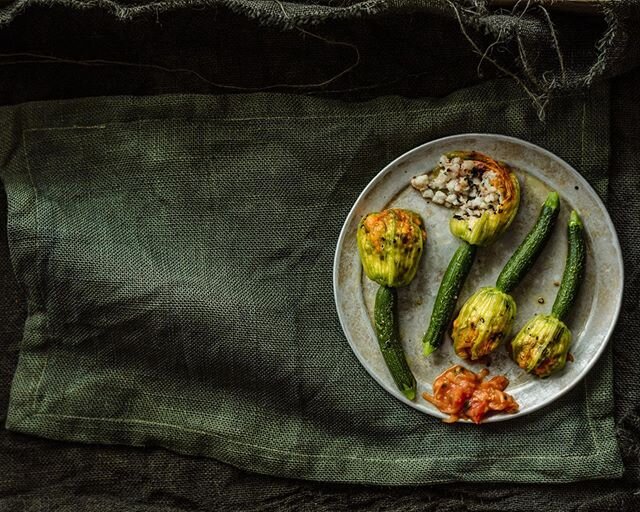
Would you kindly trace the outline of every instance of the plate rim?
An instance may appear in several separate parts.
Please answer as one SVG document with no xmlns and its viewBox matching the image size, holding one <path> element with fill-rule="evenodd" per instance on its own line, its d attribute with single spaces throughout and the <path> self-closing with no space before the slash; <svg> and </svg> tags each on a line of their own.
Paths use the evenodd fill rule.
<svg viewBox="0 0 640 512">
<path fill-rule="evenodd" d="M 452 142 L 456 139 L 474 137 L 512 143 L 540 153 L 569 169 L 576 175 L 580 185 L 594 198 L 596 203 L 604 213 L 606 224 L 611 228 L 614 249 L 616 253 L 615 260 L 620 271 L 621 285 L 618 290 L 613 318 L 605 334 L 603 341 L 593 357 L 578 374 L 575 379 L 551 398 L 522 411 L 516 416 L 507 414 L 495 415 L 488 418 L 481 424 L 501 422 L 519 418 L 537 411 L 556 401 L 575 387 L 578 383 L 583 381 L 601 357 L 611 339 L 622 309 L 625 278 L 622 250 L 614 223 L 604 202 L 586 179 L 570 164 L 550 151 L 536 144 L 511 136 L 500 134 L 473 132 L 465 132 L 430 140 L 403 153 L 385 165 L 368 183 L 355 200 L 346 216 L 337 241 L 333 261 L 332 277 L 334 301 L 341 328 L 351 350 L 366 371 L 384 391 L 421 413 L 440 418 L 448 417 L 438 410 L 434 411 L 417 407 L 417 403 L 408 399 L 397 390 L 391 390 L 386 383 L 371 369 L 357 349 L 345 325 L 346 321 L 338 298 L 339 278 L 338 271 L 340 258 L 345 240 L 349 233 L 347 229 L 359 202 L 401 161 L 431 145 Z M 457 421 L 456 424 L 475 424 L 469 421 Z"/>
</svg>

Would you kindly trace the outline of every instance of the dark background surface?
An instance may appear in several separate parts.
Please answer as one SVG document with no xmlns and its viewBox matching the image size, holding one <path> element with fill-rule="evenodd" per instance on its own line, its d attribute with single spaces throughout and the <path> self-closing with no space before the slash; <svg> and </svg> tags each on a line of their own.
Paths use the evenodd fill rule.
<svg viewBox="0 0 640 512">
<path fill-rule="evenodd" d="M 13 104 L 28 101 L 102 95 L 188 93 L 239 93 L 260 90 L 326 95 L 358 102 L 384 93 L 411 96 L 440 96 L 500 74 L 494 66 L 480 60 L 467 41 L 460 38 L 456 19 L 427 13 L 399 14 L 338 21 L 292 30 L 267 27 L 221 8 L 197 8 L 147 14 L 125 23 L 97 7 L 74 11 L 59 7 L 32 7 L 0 30 L 0 103 Z M 640 73 L 630 56 L 612 68 L 611 160 L 608 205 L 621 240 L 627 276 L 623 312 L 614 338 L 616 413 L 619 441 L 624 454 L 626 471 L 623 480 L 586 482 L 562 486 L 475 484 L 390 488 L 297 481 L 251 474 L 213 460 L 182 456 L 163 450 L 57 443 L 0 430 L 0 462 L 4 470 L 0 485 L 0 510 L 130 510 L 134 511 L 231 510 L 427 510 L 450 511 L 532 510 L 603 511 L 640 510 L 640 358 L 640 329 L 637 324 L 640 299 L 640 201 L 636 192 L 640 189 L 640 134 Z M 5 231 L 0 242 L 0 271 L 4 288 L 0 298 L 0 414 L 4 417 L 25 314 L 25 304 L 10 267 Z M 564 44 L 567 65 L 579 67 L 592 60 L 594 42 L 606 28 L 601 18 L 556 14 L 553 21 Z M 507 44 L 497 58 L 508 62 L 514 49 Z M 0 207 L 6 226 L 6 198 L 3 194 Z M 537 61 L 543 67 L 549 56 L 542 50 Z M 455 72 L 441 72 L 455 62 Z"/>
</svg>

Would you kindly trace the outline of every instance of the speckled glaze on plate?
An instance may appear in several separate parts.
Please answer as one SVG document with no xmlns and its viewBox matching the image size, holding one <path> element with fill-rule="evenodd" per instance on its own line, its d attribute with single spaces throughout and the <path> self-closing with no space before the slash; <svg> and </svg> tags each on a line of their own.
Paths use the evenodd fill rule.
<svg viewBox="0 0 640 512">
<path fill-rule="evenodd" d="M 508 163 L 515 168 L 522 188 L 522 198 L 519 213 L 507 233 L 490 247 L 479 248 L 474 266 L 460 295 L 457 308 L 480 286 L 493 285 L 502 267 L 534 223 L 547 193 L 554 188 L 561 194 L 561 211 L 553 234 L 543 253 L 513 294 L 518 310 L 512 336 L 533 314 L 550 312 L 564 268 L 567 249 L 566 225 L 570 211 L 575 208 L 582 215 L 587 237 L 587 263 L 584 281 L 575 304 L 566 321 L 573 335 L 571 350 L 575 361 L 547 379 L 538 379 L 525 373 L 510 360 L 503 345 L 492 354 L 490 375 L 505 374 L 510 382 L 507 390 L 521 404 L 519 413 L 492 416 L 484 422 L 504 421 L 528 414 L 554 401 L 581 380 L 596 362 L 610 337 L 621 307 L 623 284 L 623 266 L 619 242 L 606 208 L 595 192 L 579 173 L 562 160 L 544 149 L 519 139 L 494 134 L 461 134 L 432 141 L 407 152 L 386 166 L 366 187 L 353 206 L 342 229 L 335 254 L 333 278 L 336 307 L 346 337 L 357 358 L 374 379 L 396 398 L 421 411 L 440 418 L 446 417 L 421 397 L 423 391 L 431 392 L 434 378 L 454 364 L 461 364 L 477 372 L 485 366 L 464 361 L 456 357 L 448 334 L 439 350 L 428 358 L 422 356 L 421 340 L 428 324 L 434 300 L 445 269 L 459 242 L 449 231 L 450 210 L 427 202 L 410 184 L 411 178 L 434 167 L 442 153 L 454 150 L 476 150 Z M 365 214 L 390 207 L 408 208 L 419 213 L 425 222 L 428 239 L 418 274 L 410 285 L 398 290 L 400 335 L 411 368 L 418 382 L 418 395 L 415 401 L 408 401 L 396 388 L 379 351 L 372 321 L 376 284 L 368 280 L 360 265 L 356 244 L 357 223 Z"/>
</svg>

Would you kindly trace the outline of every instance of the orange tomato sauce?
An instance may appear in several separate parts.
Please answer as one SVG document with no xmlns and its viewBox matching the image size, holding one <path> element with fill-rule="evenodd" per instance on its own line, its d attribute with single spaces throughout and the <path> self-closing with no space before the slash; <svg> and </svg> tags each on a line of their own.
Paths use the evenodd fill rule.
<svg viewBox="0 0 640 512">
<path fill-rule="evenodd" d="M 519 406 L 512 396 L 504 392 L 509 383 L 508 379 L 503 375 L 495 376 L 489 380 L 485 380 L 489 373 L 488 369 L 483 369 L 477 374 L 459 365 L 455 365 L 447 370 L 435 379 L 433 386 L 433 395 L 423 392 L 423 398 L 434 405 L 442 412 L 450 416 L 443 421 L 452 423 L 462 419 L 468 419 L 477 424 L 489 415 L 499 412 L 514 413 L 518 411 Z"/>
</svg>

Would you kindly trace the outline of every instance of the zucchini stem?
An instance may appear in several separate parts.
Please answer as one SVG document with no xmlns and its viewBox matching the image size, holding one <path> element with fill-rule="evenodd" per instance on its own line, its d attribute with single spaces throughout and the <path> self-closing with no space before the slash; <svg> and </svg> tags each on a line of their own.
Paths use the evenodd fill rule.
<svg viewBox="0 0 640 512">
<path fill-rule="evenodd" d="M 450 323 L 460 291 L 469 273 L 476 255 L 477 247 L 463 241 L 453 256 L 444 275 L 437 294 L 428 328 L 423 338 L 423 355 L 428 356 L 440 347 L 446 330 Z"/>
</svg>

